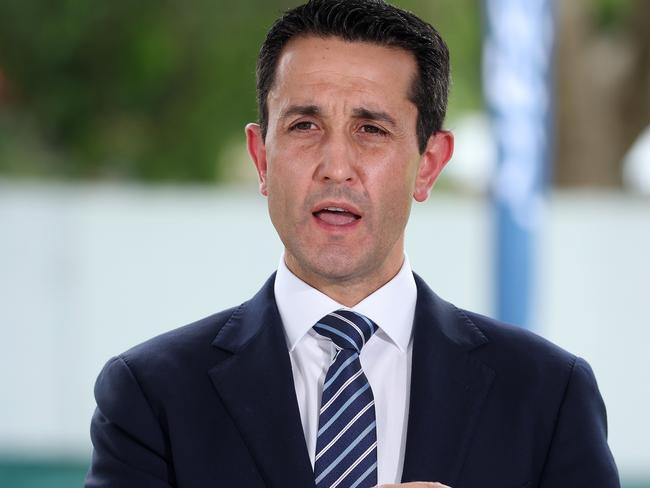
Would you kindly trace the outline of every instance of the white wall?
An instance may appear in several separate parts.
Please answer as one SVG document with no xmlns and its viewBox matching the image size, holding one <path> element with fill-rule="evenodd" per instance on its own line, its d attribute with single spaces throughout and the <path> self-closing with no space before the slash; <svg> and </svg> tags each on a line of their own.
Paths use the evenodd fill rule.
<svg viewBox="0 0 650 488">
<path fill-rule="evenodd" d="M 106 359 L 145 339 L 249 298 L 275 268 L 282 248 L 267 218 L 265 201 L 252 191 L 190 187 L 86 186 L 21 184 L 0 181 L 0 374 L 0 452 L 33 455 L 89 455 L 88 425 L 93 408 L 92 384 Z M 650 426 L 647 420 L 650 400 L 650 356 L 646 352 L 650 338 L 650 324 L 645 312 L 650 300 L 650 201 L 615 195 L 556 195 L 551 199 L 545 226 L 539 241 L 539 284 L 536 321 L 539 333 L 591 361 L 609 410 L 611 445 L 624 476 L 650 477 Z M 407 237 L 407 249 L 413 266 L 439 294 L 459 305 L 487 314 L 491 313 L 491 260 L 493 252 L 490 210 L 481 199 L 436 194 L 429 203 L 415 206 Z"/>
</svg>

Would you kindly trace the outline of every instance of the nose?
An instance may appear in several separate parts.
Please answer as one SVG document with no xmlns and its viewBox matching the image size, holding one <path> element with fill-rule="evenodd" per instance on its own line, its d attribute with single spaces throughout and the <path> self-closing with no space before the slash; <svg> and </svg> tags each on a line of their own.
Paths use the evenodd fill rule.
<svg viewBox="0 0 650 488">
<path fill-rule="evenodd" d="M 320 149 L 321 155 L 321 160 L 315 176 L 320 181 L 330 183 L 341 183 L 352 182 L 357 178 L 355 158 L 355 152 L 352 143 L 343 135 L 330 134 L 328 138 L 324 141 Z"/>
</svg>

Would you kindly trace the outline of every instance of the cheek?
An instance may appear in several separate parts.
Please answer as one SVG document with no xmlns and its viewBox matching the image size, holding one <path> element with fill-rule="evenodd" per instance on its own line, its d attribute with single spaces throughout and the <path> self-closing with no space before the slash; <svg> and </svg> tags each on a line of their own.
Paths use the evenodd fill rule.
<svg viewBox="0 0 650 488">
<path fill-rule="evenodd" d="M 411 187 L 411 180 L 406 178 L 403 173 L 387 181 L 383 188 L 380 188 L 381 194 L 380 201 L 377 214 L 379 219 L 378 226 L 382 229 L 380 232 L 380 238 L 390 242 L 403 233 L 407 223 L 411 207 L 413 189 Z"/>
<path fill-rule="evenodd" d="M 401 184 L 403 185 L 393 185 L 390 192 L 387 191 L 384 196 L 383 207 L 383 218 L 385 225 L 396 226 L 405 225 L 410 211 L 412 193 L 407 185 Z"/>
<path fill-rule="evenodd" d="M 310 158 L 307 151 L 297 145 L 278 144 L 267 149 L 268 171 L 269 177 L 273 179 L 276 187 L 282 186 L 289 187 L 309 176 L 309 164 Z"/>
<path fill-rule="evenodd" d="M 415 173 L 416 169 L 414 165 L 408 162 L 397 159 L 393 159 L 378 167 L 376 173 L 368 175 L 368 181 L 374 181 L 374 193 L 379 196 L 382 205 L 390 214 L 403 213 L 405 208 L 408 212 L 415 186 Z"/>
<path fill-rule="evenodd" d="M 307 194 L 311 180 L 307 171 L 300 171 L 301 167 L 306 167 L 297 160 L 285 155 L 281 158 L 274 158 L 270 163 L 267 175 L 268 197 L 268 205 L 273 224 L 286 230 L 302 223 L 305 219 L 305 205 Z"/>
</svg>

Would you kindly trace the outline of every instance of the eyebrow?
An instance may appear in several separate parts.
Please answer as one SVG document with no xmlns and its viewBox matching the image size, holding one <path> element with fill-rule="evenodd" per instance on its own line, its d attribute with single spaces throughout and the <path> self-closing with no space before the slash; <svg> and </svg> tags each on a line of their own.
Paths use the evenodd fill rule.
<svg viewBox="0 0 650 488">
<path fill-rule="evenodd" d="M 397 124 L 394 118 L 386 112 L 373 110 L 362 107 L 353 108 L 353 116 L 356 118 L 377 121 L 383 121 L 395 127 Z M 294 116 L 315 116 L 319 115 L 323 112 L 319 106 L 311 104 L 312 105 L 292 105 L 288 107 L 282 112 L 281 117 L 283 119 Z"/>
<path fill-rule="evenodd" d="M 376 111 L 361 107 L 353 109 L 353 115 L 357 118 L 359 118 L 376 121 L 382 121 L 394 126 L 398 125 L 395 120 L 392 116 L 385 112 L 381 111 Z"/>
<path fill-rule="evenodd" d="M 291 105 L 283 111 L 281 117 L 282 119 L 298 115 L 301 116 L 314 116 L 318 115 L 322 112 L 319 107 L 315 105 Z"/>
</svg>

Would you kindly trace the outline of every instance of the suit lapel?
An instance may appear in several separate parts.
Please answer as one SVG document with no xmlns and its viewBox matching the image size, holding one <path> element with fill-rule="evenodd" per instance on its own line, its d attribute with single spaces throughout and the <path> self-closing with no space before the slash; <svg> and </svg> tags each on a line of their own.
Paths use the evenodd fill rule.
<svg viewBox="0 0 650 488">
<path fill-rule="evenodd" d="M 416 274 L 418 293 L 414 326 L 410 406 L 402 481 L 437 481 L 456 487 L 480 411 L 494 377 L 492 370 L 472 357 L 471 351 L 488 342 L 480 330 L 460 311 L 435 295 Z"/>
<path fill-rule="evenodd" d="M 233 354 L 208 371 L 213 383 L 221 399 L 237 426 L 268 487 L 314 486 L 314 478 L 304 438 L 295 392 L 291 367 L 282 325 L 273 294 L 273 275 L 256 296 L 241 306 L 224 326 L 212 344 Z"/>
</svg>

